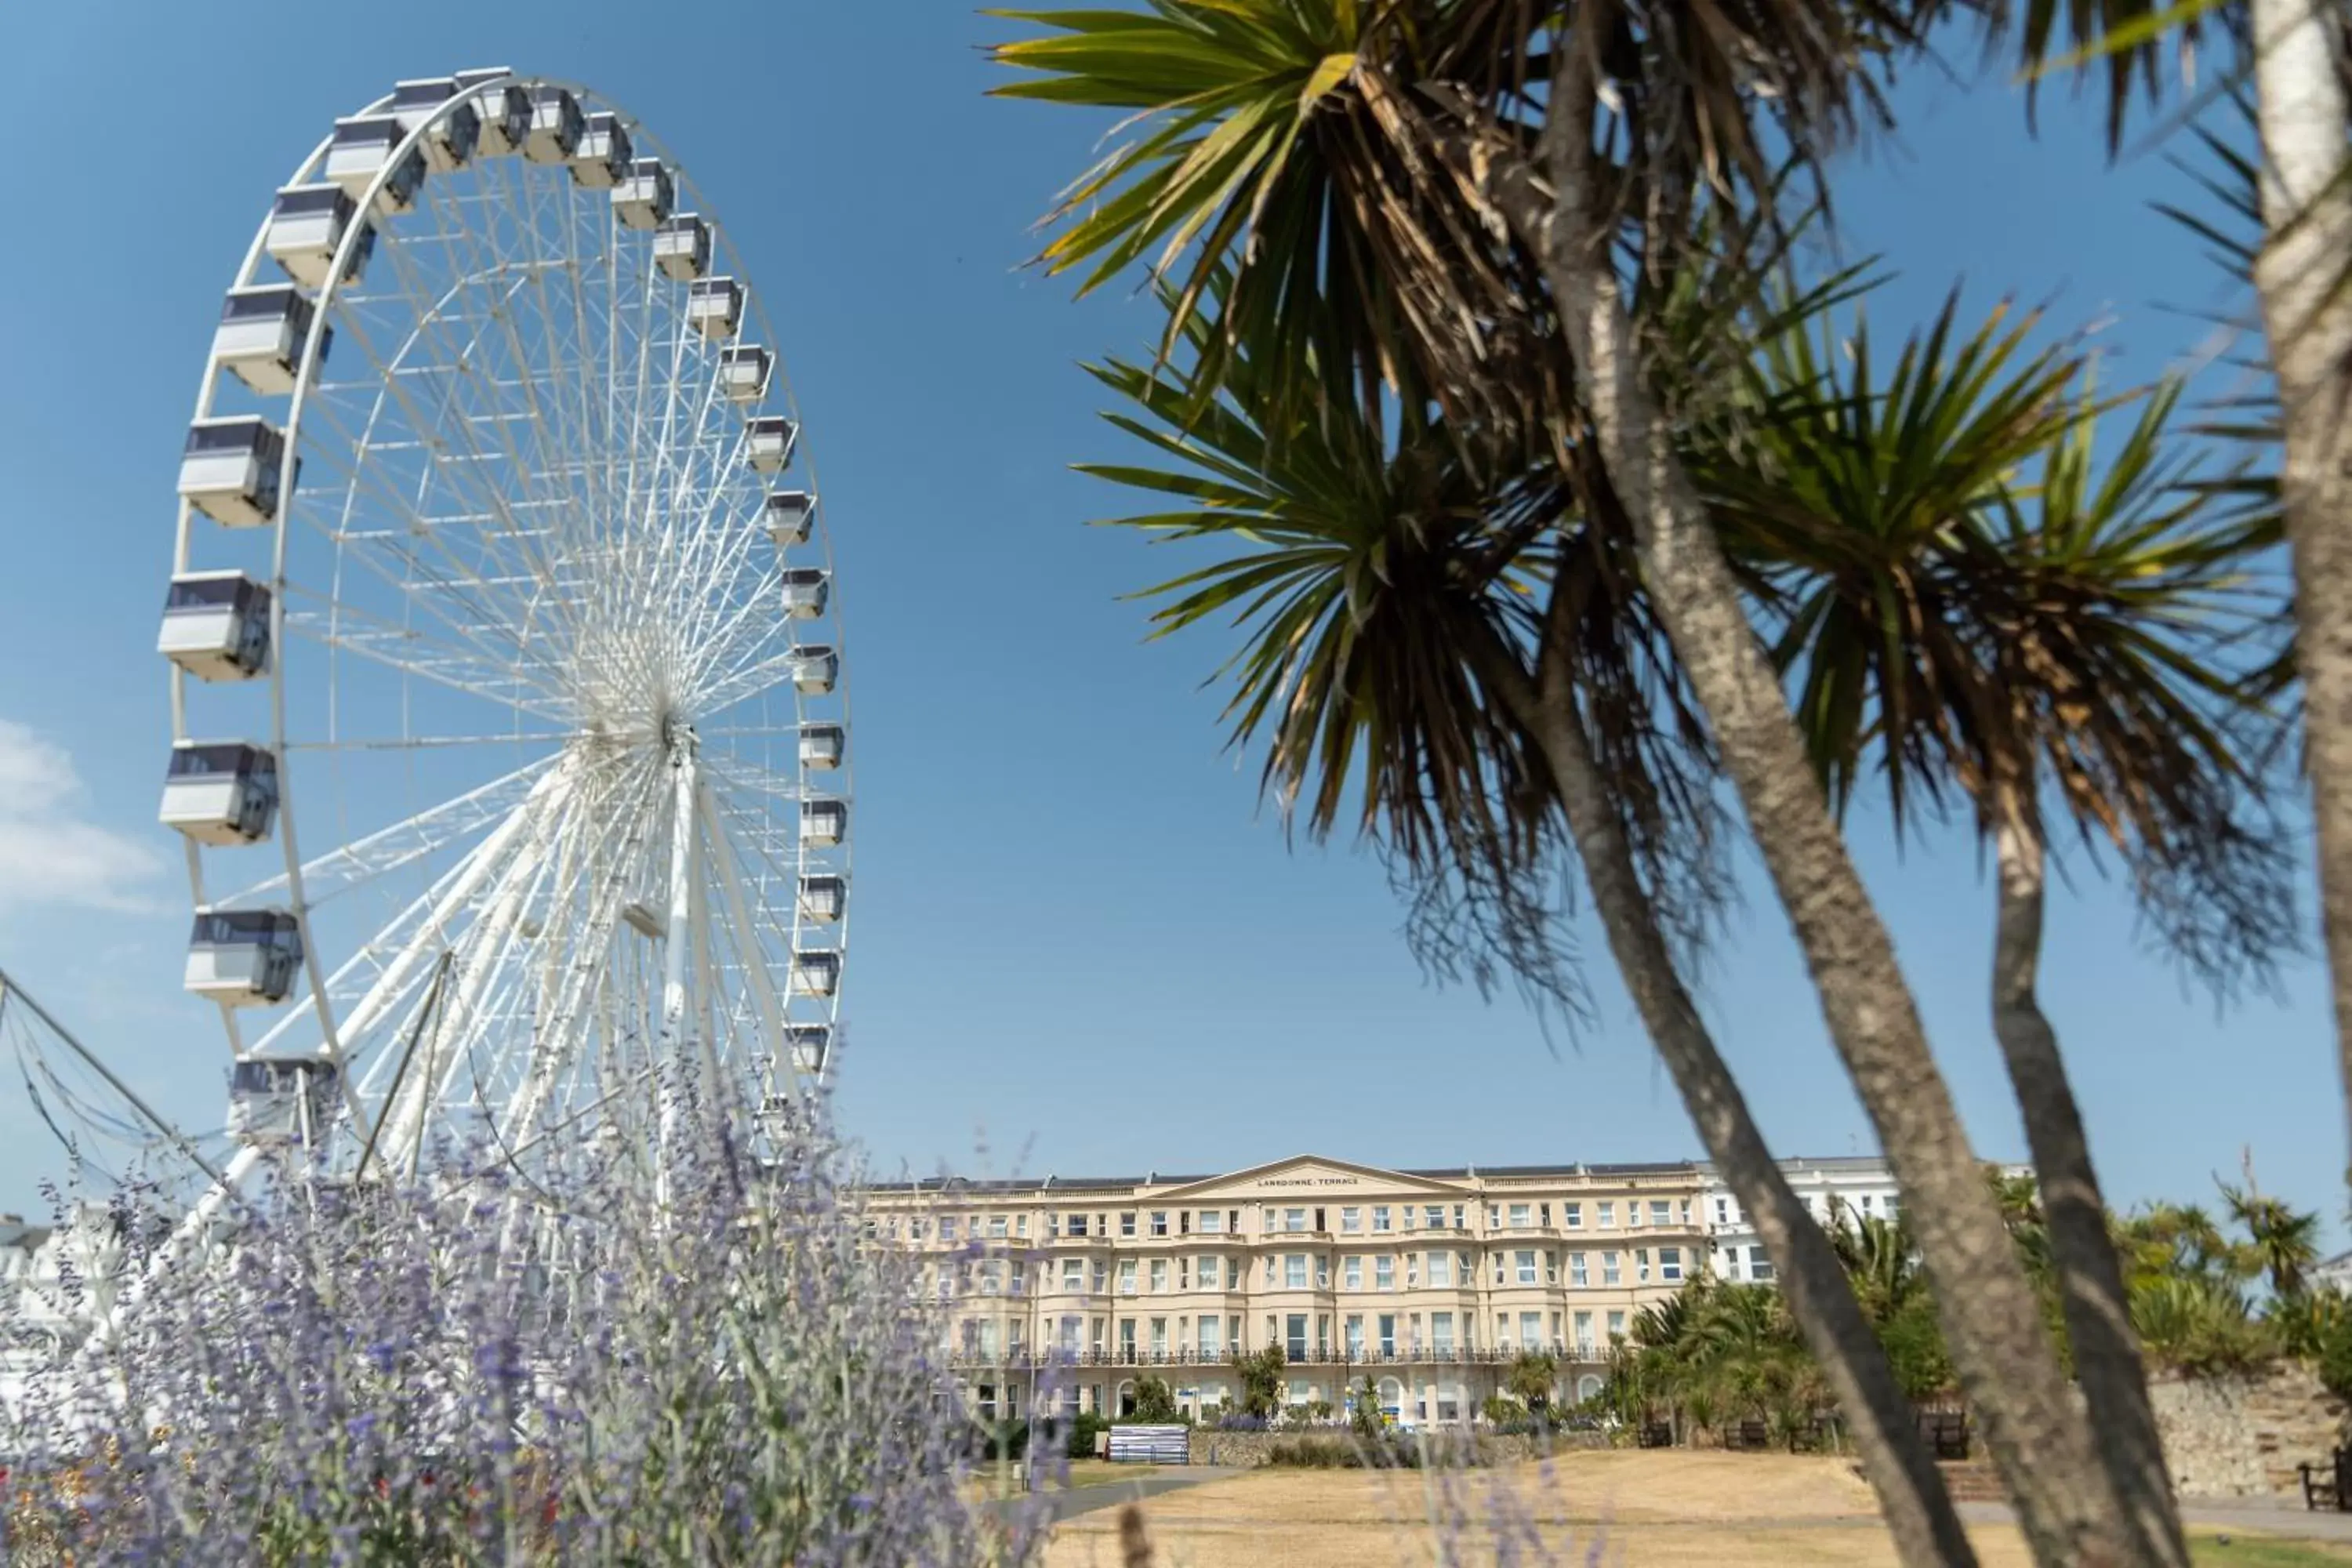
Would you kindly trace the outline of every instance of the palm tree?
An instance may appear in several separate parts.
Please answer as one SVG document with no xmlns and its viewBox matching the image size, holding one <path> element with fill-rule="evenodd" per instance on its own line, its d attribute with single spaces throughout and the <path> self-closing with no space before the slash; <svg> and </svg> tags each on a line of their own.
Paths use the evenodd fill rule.
<svg viewBox="0 0 2352 1568">
<path fill-rule="evenodd" d="M 1087 470 L 1167 499 L 1164 510 L 1116 521 L 1173 537 L 1227 541 L 1244 551 L 1162 585 L 1161 635 L 1228 613 L 1244 625 L 1248 640 L 1231 664 L 1235 741 L 1268 734 L 1265 783 L 1277 800 L 1303 803 L 1309 831 L 1327 833 L 1343 816 L 1351 782 L 1362 791 L 1353 816 L 1426 878 L 1444 870 L 1486 890 L 1506 952 L 1522 973 L 1555 974 L 1558 960 L 1527 887 L 1563 818 L 1630 989 L 1707 1147 L 1782 1269 L 1783 1286 L 1845 1410 L 1909 1562 L 1969 1561 L 1965 1537 L 1897 1387 L 1821 1232 L 1781 1175 L 1676 970 L 1658 900 L 1705 819 L 1681 816 L 1709 795 L 1690 745 L 1662 742 L 1651 728 L 1674 701 L 1671 672 L 1605 531 L 1561 521 L 1570 488 L 1558 475 L 1513 480 L 1502 508 L 1452 445 L 1415 437 L 1414 417 L 1402 416 L 1393 437 L 1380 416 L 1317 396 L 1318 377 L 1276 372 L 1245 349 L 1223 359 L 1218 395 L 1203 396 L 1196 363 L 1160 374 L 1114 361 L 1095 374 L 1139 412 L 1113 420 L 1177 466 L 1086 465 Z M 1192 341 L 1212 341 L 1213 324 L 1198 321 Z"/>
<path fill-rule="evenodd" d="M 2252 1250 L 2268 1279 L 2273 1296 L 2283 1300 L 2304 1295 L 2308 1288 L 2310 1271 L 2319 1260 L 2319 1225 L 2317 1214 L 2295 1210 L 2283 1200 L 2261 1194 L 2250 1182 L 2243 1189 L 2224 1184 L 2221 1189 L 2231 1217 L 2247 1232 Z"/>
<path fill-rule="evenodd" d="M 2068 351 L 2021 352 L 2027 323 L 1995 321 L 1955 342 L 1950 302 L 1924 340 L 1907 345 L 1883 388 L 1874 384 L 1869 333 L 1857 325 L 1839 373 L 1836 343 L 1785 334 L 1751 368 L 1745 460 L 1719 477 L 1693 465 L 1721 531 L 1769 583 L 1780 665 L 1796 672 L 1799 714 L 1815 766 L 1841 813 L 1866 770 L 1885 780 L 1899 832 L 1919 799 L 1965 795 L 1999 869 L 1991 1018 L 2025 1121 L 2074 1363 L 2113 1474 L 2154 1532 L 2172 1521 L 2160 1438 L 2130 1325 L 2130 1307 L 2077 1105 L 2036 985 L 2045 898 L 2046 812 L 2053 805 L 2083 838 L 2104 837 L 2133 869 L 2145 912 L 2187 962 L 2221 984 L 2295 942 L 2289 851 L 2268 824 L 2244 820 L 2260 798 L 2271 716 L 2231 671 L 2264 660 L 2255 642 L 2277 615 L 2250 560 L 2267 527 L 2167 458 L 2177 385 L 2148 395 L 2128 438 L 2095 478 L 2093 445 L 2100 402 L 2065 390 L 2084 371 Z"/>
<path fill-rule="evenodd" d="M 1587 550 L 1631 561 L 1734 784 L 1811 970 L 1830 1031 L 1909 1195 L 1962 1378 L 2039 1556 L 2055 1563 L 2112 1562 L 2150 1552 L 2070 1406 L 2063 1373 L 1940 1076 L 1888 936 L 1839 837 L 1770 665 L 1648 375 L 1618 264 L 1620 243 L 1634 246 L 1639 274 L 1677 273 L 1699 177 L 1766 195 L 1759 111 L 1801 152 L 1815 152 L 1874 108 L 1858 57 L 1874 43 L 1916 41 L 1906 13 L 1850 5 L 1698 12 L 1664 49 L 1644 47 L 1622 14 L 1572 38 L 1531 31 L 1527 8 L 1497 0 L 1429 0 L 1365 7 L 1342 0 L 1153 0 L 1149 13 L 1037 13 L 1057 34 L 1000 47 L 1001 60 L 1042 73 L 1010 93 L 1138 110 L 1152 125 L 1074 186 L 1048 263 L 1108 276 L 1159 245 L 1163 262 L 1195 258 L 1171 316 L 1171 344 L 1221 268 L 1232 276 L 1198 406 L 1242 342 L 1287 340 L 1317 345 L 1318 385 L 1360 395 L 1410 369 L 1461 434 L 1574 451 Z M 1610 811 L 1606 775 L 1580 764 L 1574 685 L 1516 682 L 1480 661 L 1500 703 L 1537 735 L 1602 910 L 1632 902 L 1601 888 L 1615 872 L 1586 842 Z M 1612 946 L 1637 988 L 1655 967 L 1633 962 L 1612 922 Z M 1622 162 L 1595 152 L 1595 129 L 1635 153 Z"/>
<path fill-rule="evenodd" d="M 2160 56 L 2178 48 L 2186 83 L 2203 33 L 2217 22 L 2225 42 L 2223 82 L 2250 102 L 2258 155 L 2236 160 L 2253 187 L 2244 209 L 2261 237 L 2241 255 L 2259 305 L 2276 386 L 2277 490 L 2294 572 L 2295 668 L 2304 688 L 2305 763 L 2312 795 L 2326 944 L 2347 1117 L 2352 1117 L 2352 534 L 2341 525 L 2352 500 L 2352 93 L 2344 72 L 2341 9 L 2306 0 L 2197 0 L 2153 13 L 2137 0 L 2100 0 L 2093 5 L 2025 7 L 2021 55 L 2030 71 L 2054 69 L 2061 50 L 2082 69 L 2103 65 L 2109 90 L 2109 144 L 2119 145 L 2131 95 L 2144 89 L 2154 108 L 2163 89 Z M 2007 21 L 2005 5 L 1990 13 Z"/>
</svg>

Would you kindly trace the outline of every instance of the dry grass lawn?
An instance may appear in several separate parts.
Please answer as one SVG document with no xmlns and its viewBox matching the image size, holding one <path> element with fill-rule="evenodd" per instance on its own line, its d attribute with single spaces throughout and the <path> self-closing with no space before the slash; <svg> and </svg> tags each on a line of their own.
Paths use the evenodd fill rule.
<svg viewBox="0 0 2352 1568">
<path fill-rule="evenodd" d="M 1369 1563 L 1428 1564 L 1441 1561 L 1432 1518 L 1455 1518 L 1454 1563 L 1529 1560 L 1536 1542 L 1555 1561 L 1651 1568 L 1870 1568 L 1896 1562 L 1867 1489 L 1840 1459 L 1684 1451 L 1573 1453 L 1550 1463 L 1445 1477 L 1403 1472 L 1264 1470 L 1168 1494 L 1141 1504 L 1155 1549 L 1154 1568 L 1365 1568 Z M 1117 1509 L 1083 1515 L 1060 1525 L 1046 1556 L 1046 1568 L 1116 1568 L 1120 1563 Z M 2030 1561 L 2013 1527 L 1990 1526 L 1972 1531 L 1985 1568 L 2025 1568 Z M 2352 1561 L 2315 1548 L 2314 1565 Z"/>
</svg>

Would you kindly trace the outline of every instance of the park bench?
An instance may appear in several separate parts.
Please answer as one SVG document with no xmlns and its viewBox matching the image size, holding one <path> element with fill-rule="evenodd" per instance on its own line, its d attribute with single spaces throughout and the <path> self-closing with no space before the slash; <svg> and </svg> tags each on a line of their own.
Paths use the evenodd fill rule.
<svg viewBox="0 0 2352 1568">
<path fill-rule="evenodd" d="M 1751 1419 L 1739 1422 L 1727 1428 L 1724 1433 L 1725 1446 L 1727 1449 L 1749 1451 L 1761 1450 L 1769 1445 L 1765 1422 Z"/>
<path fill-rule="evenodd" d="M 1637 1435 L 1637 1445 L 1643 1448 L 1671 1447 L 1674 1442 L 1673 1430 L 1669 1424 L 1662 1422 L 1650 1422 L 1642 1426 Z"/>
<path fill-rule="evenodd" d="M 2352 1511 L 2352 1447 L 2338 1447 L 2327 1460 L 2298 1464 L 2297 1471 L 2306 1509 L 2316 1511 Z"/>
<path fill-rule="evenodd" d="M 1927 1443 L 1935 1458 L 1947 1461 L 1965 1461 L 1969 1456 L 1970 1437 L 1966 1413 L 1952 1411 L 1926 1411 L 1918 1413 L 1918 1428 L 1921 1436 Z"/>
</svg>

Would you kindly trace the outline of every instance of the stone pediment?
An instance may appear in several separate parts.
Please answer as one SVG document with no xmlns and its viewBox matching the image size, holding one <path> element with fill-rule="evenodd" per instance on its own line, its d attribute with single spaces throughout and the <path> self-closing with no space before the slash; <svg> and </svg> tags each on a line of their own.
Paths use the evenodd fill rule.
<svg viewBox="0 0 2352 1568">
<path fill-rule="evenodd" d="M 1352 1194 L 1463 1196 L 1471 1191 L 1468 1184 L 1418 1176 L 1316 1156 L 1302 1155 L 1152 1194 L 1152 1201 L 1213 1202 L 1345 1201 Z"/>
</svg>

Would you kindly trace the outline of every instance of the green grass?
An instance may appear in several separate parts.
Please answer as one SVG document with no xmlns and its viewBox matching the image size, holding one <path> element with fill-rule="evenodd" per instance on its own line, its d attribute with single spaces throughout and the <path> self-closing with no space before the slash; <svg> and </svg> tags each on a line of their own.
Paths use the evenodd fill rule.
<svg viewBox="0 0 2352 1568">
<path fill-rule="evenodd" d="M 2242 1534 L 2231 1531 L 2226 1543 L 2214 1534 L 2201 1534 L 2191 1538 L 2191 1559 L 2201 1568 L 2337 1568 L 2352 1562 L 2352 1547 Z"/>
</svg>

